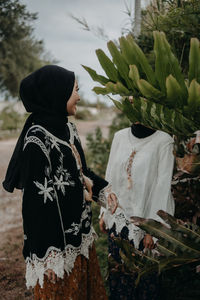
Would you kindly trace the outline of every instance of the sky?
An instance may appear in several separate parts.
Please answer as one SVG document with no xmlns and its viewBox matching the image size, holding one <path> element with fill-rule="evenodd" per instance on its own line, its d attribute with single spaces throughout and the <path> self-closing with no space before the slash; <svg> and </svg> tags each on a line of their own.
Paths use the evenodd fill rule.
<svg viewBox="0 0 200 300">
<path fill-rule="evenodd" d="M 92 90 L 96 83 L 92 80 L 87 72 L 83 69 L 81 65 L 85 65 L 90 67 L 99 73 L 104 74 L 100 66 L 95 53 L 96 49 L 101 48 L 107 53 L 106 41 L 96 36 L 92 33 L 82 29 L 81 25 L 76 22 L 70 15 L 80 18 L 85 18 L 91 27 L 99 26 L 103 28 L 111 40 L 121 37 L 121 28 L 127 25 L 128 18 L 125 12 L 125 0 L 37 0 L 21 0 L 27 7 L 28 11 L 38 13 L 38 19 L 33 23 L 34 29 L 34 36 L 38 39 L 44 40 L 45 49 L 50 53 L 52 57 L 58 61 L 57 64 L 70 70 L 74 71 L 78 79 L 80 89 L 80 93 L 85 98 L 91 102 L 95 102 L 97 96 Z M 134 8 L 134 0 L 127 0 L 127 3 Z M 102 96 L 100 100 L 111 101 L 106 98 Z M 147 4 L 148 0 L 144 0 L 142 5 Z"/>
</svg>

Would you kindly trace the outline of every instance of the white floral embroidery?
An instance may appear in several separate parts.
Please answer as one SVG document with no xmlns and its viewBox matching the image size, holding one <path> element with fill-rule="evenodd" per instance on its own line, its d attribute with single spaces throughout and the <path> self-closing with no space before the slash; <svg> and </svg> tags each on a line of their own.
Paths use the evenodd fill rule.
<svg viewBox="0 0 200 300">
<path fill-rule="evenodd" d="M 70 133 L 70 144 L 74 144 L 74 138 L 75 138 L 79 141 L 80 145 L 81 143 L 76 127 L 75 124 L 68 122 L 70 123 L 67 123 Z"/>
<path fill-rule="evenodd" d="M 57 190 L 61 190 L 64 196 L 65 194 L 65 186 L 75 186 L 75 185 L 74 181 L 69 181 L 71 180 L 65 181 L 63 179 L 63 174 L 62 176 L 61 174 L 59 179 L 58 177 L 54 175 L 54 179 L 55 179 L 54 185 L 57 186 Z"/>
<path fill-rule="evenodd" d="M 47 199 L 51 199 L 49 200 L 53 201 L 53 197 L 52 197 L 53 195 L 51 194 L 53 190 L 53 187 L 52 186 L 48 186 L 49 183 L 53 181 L 50 180 L 49 182 L 45 176 L 45 178 L 44 185 L 43 185 L 40 183 L 36 181 L 34 181 L 34 184 L 41 190 L 37 193 L 44 196 L 44 203 L 46 203 Z"/>
<path fill-rule="evenodd" d="M 88 221 L 87 220 L 85 226 L 86 228 L 90 226 L 90 222 Z"/>
<path fill-rule="evenodd" d="M 78 224 L 73 222 L 71 225 L 71 226 L 72 227 L 67 230 L 65 230 L 65 233 L 72 233 L 73 235 L 77 235 L 79 233 L 81 226 L 81 224 Z"/>
<path fill-rule="evenodd" d="M 60 153 L 60 149 L 59 145 L 54 137 L 52 137 L 54 136 L 50 137 L 51 145 L 51 149 L 53 149 L 55 147 Z"/>
<path fill-rule="evenodd" d="M 50 170 L 50 167 L 46 166 L 45 167 L 45 174 L 49 179 L 50 177 L 50 172 L 51 174 Z"/>
</svg>

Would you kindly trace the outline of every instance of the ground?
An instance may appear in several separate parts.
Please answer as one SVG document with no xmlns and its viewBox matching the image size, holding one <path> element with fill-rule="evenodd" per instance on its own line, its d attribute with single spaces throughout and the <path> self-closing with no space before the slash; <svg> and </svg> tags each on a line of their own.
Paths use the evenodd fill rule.
<svg viewBox="0 0 200 300">
<path fill-rule="evenodd" d="M 23 239 L 21 209 L 21 191 L 16 191 L 12 194 L 5 192 L 0 185 L 0 299 L 5 300 L 33 300 L 33 294 L 32 290 L 26 290 L 25 281 L 24 277 L 25 273 L 25 267 L 24 260 L 22 255 Z M 100 126 L 105 136 L 108 130 L 108 126 L 111 122 L 113 116 L 108 113 L 94 121 L 75 121 L 78 129 L 83 146 L 84 148 L 86 145 L 86 136 L 88 132 L 93 132 L 97 126 Z M 0 183 L 4 178 L 6 169 L 14 147 L 16 143 L 16 139 L 13 138 L 0 141 Z"/>
</svg>

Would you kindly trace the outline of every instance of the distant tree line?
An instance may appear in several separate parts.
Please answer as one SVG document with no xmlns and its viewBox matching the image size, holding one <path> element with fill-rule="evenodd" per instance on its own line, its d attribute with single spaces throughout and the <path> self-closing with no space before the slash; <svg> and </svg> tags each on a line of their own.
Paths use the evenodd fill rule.
<svg viewBox="0 0 200 300">
<path fill-rule="evenodd" d="M 37 19 L 37 14 L 27 11 L 26 5 L 21 4 L 19 0 L 0 0 L 0 91 L 3 91 L 15 98 L 18 94 L 19 84 L 22 78 L 29 73 L 48 62 L 48 60 L 45 56 L 45 52 L 43 42 L 42 40 L 37 40 L 34 36 L 33 22 Z"/>
</svg>

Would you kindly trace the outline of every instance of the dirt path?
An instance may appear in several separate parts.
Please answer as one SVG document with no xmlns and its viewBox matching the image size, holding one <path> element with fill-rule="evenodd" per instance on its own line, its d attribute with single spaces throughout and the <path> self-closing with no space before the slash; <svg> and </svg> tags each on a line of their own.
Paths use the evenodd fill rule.
<svg viewBox="0 0 200 300">
<path fill-rule="evenodd" d="M 16 191 L 12 194 L 5 192 L 0 184 L 0 300 L 33 300 L 33 295 L 31 290 L 26 290 L 24 277 L 25 269 L 24 261 L 22 255 L 23 239 L 21 211 L 21 191 Z M 84 149 L 86 145 L 86 137 L 87 133 L 94 132 L 96 127 L 100 126 L 105 136 L 107 135 L 108 127 L 112 120 L 112 116 L 108 114 L 106 119 L 102 119 L 93 121 L 82 121 L 76 122 L 78 130 Z M 16 139 L 0 140 L 0 183 L 4 178 L 7 166 L 13 150 L 16 143 Z"/>
</svg>

